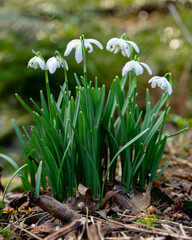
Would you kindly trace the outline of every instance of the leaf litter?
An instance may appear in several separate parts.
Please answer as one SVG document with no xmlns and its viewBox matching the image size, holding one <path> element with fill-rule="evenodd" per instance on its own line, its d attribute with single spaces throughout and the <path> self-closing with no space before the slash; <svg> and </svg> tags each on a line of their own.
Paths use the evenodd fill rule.
<svg viewBox="0 0 192 240">
<path fill-rule="evenodd" d="M 154 182 L 152 186 L 143 193 L 138 193 L 132 190 L 130 194 L 125 193 L 125 189 L 117 184 L 114 186 L 106 186 L 105 194 L 101 208 L 97 199 L 95 201 L 91 190 L 80 184 L 75 196 L 71 198 L 64 204 L 60 203 L 47 194 L 43 194 L 36 199 L 29 193 L 18 194 L 13 192 L 6 194 L 5 205 L 0 221 L 0 239 L 44 239 L 48 240 L 57 239 L 79 239 L 77 240 L 86 239 L 96 240 L 103 239 L 146 239 L 150 240 L 177 239 L 192 239 L 192 151 L 191 147 L 192 137 L 192 131 L 188 131 L 182 143 L 180 141 L 168 142 L 164 157 L 162 162 L 166 164 L 167 158 L 172 162 L 159 181 Z M 0 197 L 2 199 L 2 191 Z"/>
</svg>

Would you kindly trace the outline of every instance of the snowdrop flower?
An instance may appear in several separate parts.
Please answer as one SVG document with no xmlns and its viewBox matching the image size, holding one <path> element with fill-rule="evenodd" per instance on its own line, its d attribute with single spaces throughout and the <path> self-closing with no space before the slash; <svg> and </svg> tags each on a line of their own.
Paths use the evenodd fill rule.
<svg viewBox="0 0 192 240">
<path fill-rule="evenodd" d="M 60 59 L 62 58 L 58 56 L 54 57 L 56 56 L 49 58 L 46 63 L 45 67 L 48 71 L 49 69 L 50 74 L 53 74 L 56 70 L 56 69 L 61 67 L 65 67 L 66 70 L 68 70 L 68 66 L 67 62 L 63 59 Z"/>
<path fill-rule="evenodd" d="M 148 82 L 149 83 L 151 83 L 151 87 L 154 88 L 157 86 L 164 90 L 170 95 L 172 94 L 172 87 L 168 80 L 164 77 L 155 76 L 151 78 Z"/>
<path fill-rule="evenodd" d="M 143 71 L 143 67 L 145 67 L 149 74 L 152 75 L 152 71 L 148 65 L 142 62 L 138 62 L 138 61 L 133 60 L 128 62 L 127 62 L 123 68 L 122 71 L 122 76 L 126 75 L 129 71 L 134 70 L 137 76 L 142 74 L 144 70 Z"/>
<path fill-rule="evenodd" d="M 121 50 L 122 55 L 126 57 L 130 57 L 131 53 L 131 47 L 133 47 L 137 53 L 139 53 L 139 49 L 137 45 L 138 44 L 136 44 L 132 41 L 125 40 L 121 38 L 114 38 L 110 39 L 107 43 L 106 49 L 111 52 L 115 51 L 114 52 L 115 54 Z"/>
<path fill-rule="evenodd" d="M 44 60 L 40 57 L 38 56 L 34 56 L 36 57 L 31 58 L 28 63 L 28 66 L 26 67 L 30 67 L 35 69 L 40 68 L 43 70 L 45 70 L 45 64 Z"/>
<path fill-rule="evenodd" d="M 66 50 L 64 54 L 64 56 L 68 56 L 74 47 L 75 51 L 75 58 L 77 63 L 80 63 L 83 59 L 82 49 L 82 45 L 81 40 L 77 39 L 70 41 L 67 46 Z M 96 45 L 101 49 L 103 49 L 103 48 L 102 44 L 98 41 L 94 39 L 84 39 L 84 44 L 86 51 L 87 49 L 89 54 L 90 53 L 93 51 L 93 46 L 90 44 L 92 43 Z"/>
</svg>

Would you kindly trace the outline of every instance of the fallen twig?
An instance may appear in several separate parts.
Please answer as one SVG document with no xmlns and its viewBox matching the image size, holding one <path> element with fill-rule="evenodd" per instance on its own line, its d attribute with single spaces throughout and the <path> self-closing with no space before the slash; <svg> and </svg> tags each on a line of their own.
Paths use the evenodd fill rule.
<svg viewBox="0 0 192 240">
<path fill-rule="evenodd" d="M 49 213 L 53 216 L 59 219 L 63 222 L 65 222 L 67 223 L 80 218 L 80 216 L 67 206 L 66 206 L 53 198 L 47 195 L 42 195 L 37 198 L 31 197 L 30 198 L 31 201 L 45 211 Z"/>
<path fill-rule="evenodd" d="M 27 230 L 16 225 L 16 226 L 13 227 L 20 229 L 22 231 L 23 231 L 34 238 L 39 240 L 43 240 L 43 239 L 32 233 Z"/>
</svg>

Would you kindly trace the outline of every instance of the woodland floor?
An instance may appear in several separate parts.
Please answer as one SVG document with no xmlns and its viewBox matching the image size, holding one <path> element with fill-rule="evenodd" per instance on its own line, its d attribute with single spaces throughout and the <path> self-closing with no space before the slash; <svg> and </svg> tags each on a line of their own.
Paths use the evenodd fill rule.
<svg viewBox="0 0 192 240">
<path fill-rule="evenodd" d="M 51 198 L 48 193 L 42 194 L 38 200 L 34 199 L 30 194 L 24 194 L 8 193 L 6 196 L 6 205 L 3 211 L 3 215 L 0 221 L 0 239 L 44 239 L 48 240 L 61 239 L 89 239 L 93 240 L 104 239 L 146 239 L 151 240 L 156 239 L 160 240 L 167 239 L 192 239 L 192 139 L 192 131 L 190 131 L 183 137 L 179 137 L 173 141 L 168 142 L 162 163 L 163 165 L 167 160 L 171 160 L 171 164 L 165 172 L 160 181 L 154 183 L 152 187 L 151 196 L 151 201 L 149 193 L 146 201 L 142 200 L 142 196 L 139 195 L 141 208 L 132 200 L 130 195 L 125 194 L 121 189 L 109 187 L 104 199 L 101 211 L 98 206 L 98 201 L 93 200 L 91 190 L 80 185 L 76 198 L 69 199 L 68 204 L 63 205 Z M 147 208 L 143 210 L 139 210 L 143 208 L 146 203 Z"/>
</svg>

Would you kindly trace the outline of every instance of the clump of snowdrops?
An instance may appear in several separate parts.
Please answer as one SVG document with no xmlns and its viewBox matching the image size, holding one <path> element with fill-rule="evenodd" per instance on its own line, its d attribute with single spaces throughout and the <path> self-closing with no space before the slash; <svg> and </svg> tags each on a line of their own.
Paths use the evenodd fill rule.
<svg viewBox="0 0 192 240">
<path fill-rule="evenodd" d="M 149 184 L 160 177 L 169 164 L 168 162 L 161 170 L 157 171 L 166 145 L 167 139 L 181 132 L 181 131 L 169 136 L 163 134 L 166 116 L 169 110 L 169 102 L 172 91 L 172 76 L 169 72 L 162 77 L 154 76 L 148 80 L 152 88 L 157 86 L 164 90 L 162 96 L 153 108 L 151 106 L 149 90 L 146 90 L 146 112 L 140 111 L 136 103 L 138 77 L 145 71 L 152 76 L 152 71 L 146 63 L 141 62 L 135 53 L 139 54 L 139 48 L 134 42 L 129 40 L 125 33 L 119 38 L 113 38 L 109 40 L 106 47 L 108 51 L 116 53 L 120 52 L 129 60 L 122 69 L 122 78 L 116 77 L 111 84 L 110 90 L 106 94 L 105 85 L 99 88 L 96 77 L 94 82 L 89 81 L 87 74 L 87 62 L 88 56 L 93 50 L 93 44 L 103 50 L 102 44 L 94 39 L 85 39 L 83 35 L 78 39 L 72 40 L 68 44 L 64 54 L 65 60 L 58 51 L 46 63 L 40 52 L 34 52 L 35 56 L 29 61 L 28 66 L 35 69 L 41 68 L 45 73 L 46 94 L 40 91 L 41 106 L 31 99 L 35 108 L 31 109 L 16 93 L 18 99 L 34 119 L 34 124 L 28 132 L 24 126 L 22 132 L 13 119 L 13 124 L 26 157 L 23 166 L 19 167 L 12 159 L 2 154 L 0 156 L 6 160 L 14 167 L 16 171 L 12 178 L 17 174 L 20 176 L 25 190 L 30 191 L 36 196 L 40 195 L 40 190 L 50 186 L 53 197 L 60 201 L 66 200 L 68 196 L 72 196 L 80 183 L 91 189 L 95 198 L 99 197 L 101 203 L 103 196 L 104 188 L 106 181 L 113 182 L 116 175 L 118 160 L 121 165 L 121 184 L 126 186 L 126 191 L 130 192 L 131 188 L 135 188 L 141 191 Z M 83 76 L 79 77 L 75 75 L 76 83 L 76 93 L 73 97 L 69 88 L 67 75 L 68 65 L 66 59 L 73 49 L 75 50 L 75 59 L 78 64 L 83 62 Z M 48 75 L 54 73 L 59 68 L 63 68 L 65 78 L 60 90 L 59 96 L 53 96 L 50 89 Z M 126 91 L 125 85 L 129 85 Z"/>
</svg>

